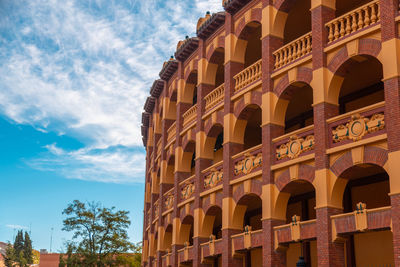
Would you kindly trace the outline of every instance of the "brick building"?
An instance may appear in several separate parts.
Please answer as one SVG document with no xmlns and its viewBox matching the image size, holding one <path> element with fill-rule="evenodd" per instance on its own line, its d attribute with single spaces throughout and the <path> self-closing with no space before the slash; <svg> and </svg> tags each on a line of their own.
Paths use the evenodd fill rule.
<svg viewBox="0 0 400 267">
<path fill-rule="evenodd" d="M 165 62 L 144 106 L 142 133 L 146 152 L 146 176 L 143 243 L 143 266 L 295 266 L 302 255 L 308 266 L 400 266 L 400 166 L 400 77 L 399 0 L 223 0 L 224 12 L 208 14 L 197 22 L 197 36 L 178 42 L 175 58 Z"/>
</svg>

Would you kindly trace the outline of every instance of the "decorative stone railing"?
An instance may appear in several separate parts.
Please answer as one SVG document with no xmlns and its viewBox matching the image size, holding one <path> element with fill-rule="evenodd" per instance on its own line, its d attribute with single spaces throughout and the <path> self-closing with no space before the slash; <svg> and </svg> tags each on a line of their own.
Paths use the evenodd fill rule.
<svg viewBox="0 0 400 267">
<path fill-rule="evenodd" d="M 168 144 L 173 141 L 176 136 L 176 120 L 169 128 L 167 131 L 167 142 Z"/>
<path fill-rule="evenodd" d="M 233 77 L 235 81 L 235 87 L 234 91 L 235 93 L 242 89 L 248 85 L 260 79 L 261 79 L 262 73 L 262 60 L 260 60 L 245 69 Z"/>
<path fill-rule="evenodd" d="M 236 235 L 232 235 L 231 237 L 232 243 L 232 251 L 241 251 L 245 250 L 262 246 L 262 239 L 263 233 L 262 229 L 253 231 L 251 230 L 251 226 L 245 226 L 244 232 Z"/>
<path fill-rule="evenodd" d="M 161 137 L 157 143 L 157 152 L 156 157 L 158 158 L 161 154 L 161 148 L 162 150 L 161 142 L 162 140 Z"/>
<path fill-rule="evenodd" d="M 172 263 L 171 262 L 172 253 L 170 252 L 168 252 L 168 253 L 162 256 L 161 259 L 162 263 L 162 267 L 166 267 L 171 266 Z"/>
<path fill-rule="evenodd" d="M 202 172 L 204 176 L 204 189 L 209 189 L 214 187 L 219 184 L 223 181 L 223 166 L 222 161 L 219 162 L 209 167 L 203 171 Z"/>
<path fill-rule="evenodd" d="M 183 127 L 187 126 L 190 123 L 194 121 L 195 121 L 197 112 L 197 105 L 194 105 L 186 111 L 183 115 Z"/>
<path fill-rule="evenodd" d="M 376 0 L 369 3 L 347 13 L 327 23 L 326 25 L 328 33 L 328 43 L 330 43 L 356 32 L 376 23 L 380 21 L 380 8 L 379 1 Z"/>
<path fill-rule="evenodd" d="M 150 208 L 147 212 L 146 221 L 147 219 L 147 225 L 150 226 L 151 222 L 151 210 Z"/>
<path fill-rule="evenodd" d="M 312 49 L 312 36 L 311 32 L 306 34 L 285 45 L 279 49 L 272 53 L 275 59 L 275 63 L 274 68 L 277 69 L 281 68 L 302 57 L 311 53 Z"/>
<path fill-rule="evenodd" d="M 376 104 L 338 116 L 327 120 L 327 122 L 332 133 L 331 146 L 339 145 L 339 143 L 345 143 L 357 141 L 362 139 L 366 136 L 370 136 L 374 134 L 378 134 L 382 133 L 385 128 L 384 105 L 384 101 Z"/>
<path fill-rule="evenodd" d="M 181 195 L 181 199 L 184 200 L 188 199 L 193 195 L 195 191 L 195 187 L 194 182 L 195 176 L 193 175 L 179 184 L 180 188 Z"/>
<path fill-rule="evenodd" d="M 306 127 L 295 131 L 274 139 L 271 141 L 274 143 L 276 154 L 276 161 L 287 160 L 296 158 L 305 153 L 314 149 L 315 142 L 314 139 L 314 130 L 313 125 Z"/>
<path fill-rule="evenodd" d="M 211 235 L 209 241 L 200 245 L 201 247 L 202 262 L 205 262 L 205 258 L 210 257 L 214 257 L 214 256 L 222 254 L 223 248 L 222 239 L 218 239 L 216 240 L 214 235 Z"/>
<path fill-rule="evenodd" d="M 172 208 L 173 206 L 174 200 L 174 196 L 173 191 L 174 193 L 174 188 L 170 189 L 172 190 L 167 191 L 164 195 L 164 204 L 165 210 L 168 210 Z"/>
<path fill-rule="evenodd" d="M 206 113 L 219 104 L 223 102 L 224 98 L 224 92 L 225 90 L 224 83 L 216 88 L 211 92 L 205 96 L 204 101 L 205 99 L 205 111 Z"/>
<path fill-rule="evenodd" d="M 193 259 L 193 246 L 188 246 L 186 243 L 183 248 L 179 250 L 178 251 L 178 260 L 181 264 L 181 262 L 185 262 L 192 261 Z"/>
<path fill-rule="evenodd" d="M 332 224 L 332 234 L 334 241 L 341 241 L 345 235 L 352 234 L 358 232 L 385 230 L 391 229 L 391 223 L 392 219 L 391 214 L 391 206 L 372 209 L 367 209 L 365 203 L 357 203 L 355 211 L 348 213 L 331 216 Z"/>
<path fill-rule="evenodd" d="M 231 158 L 234 160 L 234 173 L 236 177 L 242 176 L 250 173 L 256 170 L 257 170 L 261 169 L 262 165 L 262 145 L 258 145 L 256 146 L 251 148 L 247 150 L 237 154 Z"/>
<path fill-rule="evenodd" d="M 291 223 L 274 227 L 275 250 L 279 250 L 281 248 L 285 248 L 289 243 L 294 242 L 298 242 L 302 240 L 308 240 L 315 239 L 317 233 L 316 222 L 315 218 L 314 220 L 300 221 L 300 216 L 294 215 Z"/>
</svg>

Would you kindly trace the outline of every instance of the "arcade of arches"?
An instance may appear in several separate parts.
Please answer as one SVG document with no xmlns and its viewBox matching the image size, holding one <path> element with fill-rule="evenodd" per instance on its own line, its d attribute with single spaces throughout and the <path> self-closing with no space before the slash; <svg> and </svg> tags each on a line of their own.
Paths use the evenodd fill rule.
<svg viewBox="0 0 400 267">
<path fill-rule="evenodd" d="M 198 21 L 196 35 L 178 43 L 174 58 L 165 62 L 145 104 L 142 116 L 142 135 L 146 153 L 145 191 L 142 266 L 151 267 L 183 266 L 236 267 L 305 266 L 309 267 L 400 266 L 400 23 L 399 0 L 278 0 L 272 1 L 250 0 L 223 0 L 224 11 L 207 14 Z"/>
</svg>

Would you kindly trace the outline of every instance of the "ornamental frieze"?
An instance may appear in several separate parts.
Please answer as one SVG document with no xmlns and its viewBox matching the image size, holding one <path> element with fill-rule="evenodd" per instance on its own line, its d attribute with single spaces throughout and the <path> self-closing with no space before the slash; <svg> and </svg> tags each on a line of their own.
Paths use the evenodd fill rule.
<svg viewBox="0 0 400 267">
<path fill-rule="evenodd" d="M 212 169 L 210 173 L 205 177 L 204 182 L 204 188 L 212 188 L 218 184 L 223 180 L 223 173 L 222 169 L 220 170 Z"/>
<path fill-rule="evenodd" d="M 157 200 L 154 204 L 155 219 L 156 218 L 158 218 L 159 214 L 159 200 Z"/>
<path fill-rule="evenodd" d="M 289 142 L 281 145 L 276 151 L 276 159 L 279 160 L 287 158 L 292 159 L 297 158 L 300 154 L 313 149 L 315 144 L 314 139 L 314 135 L 310 135 L 305 138 L 299 138 L 296 136 L 292 136 L 289 138 Z"/>
<path fill-rule="evenodd" d="M 235 175 L 247 174 L 252 172 L 255 169 L 261 166 L 262 166 L 262 153 L 258 153 L 257 155 L 251 155 L 250 153 L 246 153 L 244 159 L 237 162 L 234 169 Z"/>
<path fill-rule="evenodd" d="M 186 199 L 190 198 L 193 194 L 195 190 L 195 186 L 194 183 L 187 182 L 189 183 L 186 183 L 183 187 L 181 191 L 182 199 L 186 200 Z"/>
<path fill-rule="evenodd" d="M 348 123 L 337 126 L 332 132 L 333 136 L 333 140 L 335 143 L 340 142 L 344 140 L 350 140 L 357 141 L 363 138 L 366 134 L 370 133 L 384 129 L 385 125 L 384 118 L 384 114 L 380 113 L 371 116 L 370 118 L 366 118 L 358 114 L 353 115 Z"/>
<path fill-rule="evenodd" d="M 167 210 L 172 208 L 174 200 L 174 196 L 172 192 L 170 192 L 166 197 L 164 204 L 165 204 L 165 207 Z"/>
</svg>

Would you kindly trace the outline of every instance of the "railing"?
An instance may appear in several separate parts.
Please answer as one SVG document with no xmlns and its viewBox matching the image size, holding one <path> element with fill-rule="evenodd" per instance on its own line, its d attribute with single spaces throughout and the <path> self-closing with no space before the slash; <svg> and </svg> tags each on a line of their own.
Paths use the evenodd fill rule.
<svg viewBox="0 0 400 267">
<path fill-rule="evenodd" d="M 298 157 L 302 154 L 303 155 L 307 152 L 314 150 L 314 127 L 315 126 L 311 125 L 284 135 L 274 139 L 272 141 L 274 145 L 276 153 L 275 161 L 278 163 L 283 161 L 293 159 Z"/>
<path fill-rule="evenodd" d="M 379 1 L 377 0 L 369 3 L 360 7 L 329 22 L 326 25 L 328 32 L 328 43 L 330 43 L 367 27 L 380 21 L 380 10 Z"/>
<path fill-rule="evenodd" d="M 260 144 L 237 154 L 232 157 L 234 161 L 234 171 L 235 177 L 239 177 L 250 173 L 256 170 L 261 169 L 262 163 L 262 144 Z"/>
<path fill-rule="evenodd" d="M 207 189 L 212 188 L 219 184 L 223 181 L 223 166 L 222 161 L 219 162 L 203 170 L 202 172 L 204 179 L 204 189 Z"/>
<path fill-rule="evenodd" d="M 276 250 L 279 247 L 292 242 L 298 242 L 302 240 L 306 240 L 315 239 L 317 234 L 316 224 L 316 220 L 300 221 L 300 217 L 296 215 L 292 217 L 292 222 L 288 224 L 283 225 L 274 227 L 275 246 Z"/>
<path fill-rule="evenodd" d="M 161 137 L 157 143 L 157 152 L 156 157 L 158 158 L 160 156 L 162 147 L 161 148 L 161 143 L 162 139 Z"/>
<path fill-rule="evenodd" d="M 173 207 L 174 199 L 174 188 L 171 189 L 164 194 L 164 204 L 165 210 L 168 210 L 172 208 Z"/>
<path fill-rule="evenodd" d="M 250 226 L 246 226 L 244 232 L 236 235 L 232 235 L 231 237 L 232 243 L 232 250 L 235 251 L 240 251 L 252 248 L 254 248 L 262 246 L 263 229 L 252 231 Z"/>
<path fill-rule="evenodd" d="M 312 36 L 311 32 L 306 34 L 287 44 L 273 53 L 275 59 L 275 63 L 274 68 L 277 69 L 282 67 L 308 54 L 312 51 Z"/>
<path fill-rule="evenodd" d="M 327 120 L 328 125 L 332 133 L 332 138 L 330 144 L 331 148 L 332 147 L 356 141 L 363 139 L 366 135 L 368 137 L 375 135 L 381 134 L 385 132 L 385 121 L 384 110 L 385 102 L 381 102 L 360 109 L 343 114 Z"/>
<path fill-rule="evenodd" d="M 372 209 L 366 209 L 366 203 L 357 203 L 355 211 L 348 213 L 331 216 L 332 224 L 332 234 L 335 242 L 336 241 L 340 240 L 343 235 L 356 233 L 357 232 L 373 231 L 382 230 L 386 230 L 391 228 L 391 222 L 392 218 L 391 213 L 391 206 Z"/>
<path fill-rule="evenodd" d="M 211 92 L 205 96 L 205 110 L 206 112 L 210 110 L 214 107 L 223 102 L 224 96 L 224 92 L 225 90 L 224 83 L 216 88 Z"/>
<path fill-rule="evenodd" d="M 197 112 L 197 105 L 194 105 L 186 111 L 183 115 L 183 127 L 187 126 L 189 123 L 195 120 Z"/>
<path fill-rule="evenodd" d="M 190 198 L 194 193 L 195 191 L 195 187 L 194 183 L 195 175 L 194 175 L 179 183 L 180 191 L 182 200 L 186 200 Z"/>
<path fill-rule="evenodd" d="M 193 260 L 193 246 L 188 246 L 186 245 L 185 247 L 179 250 L 178 251 L 178 258 L 179 262 L 187 262 Z"/>
<path fill-rule="evenodd" d="M 170 143 L 176 136 L 176 120 L 169 128 L 167 131 L 167 143 Z"/>
<path fill-rule="evenodd" d="M 209 242 L 204 243 L 200 245 L 201 248 L 202 258 L 213 257 L 213 256 L 222 254 L 223 250 L 223 248 L 222 239 L 215 239 L 215 236 L 211 236 Z"/>
<path fill-rule="evenodd" d="M 235 87 L 234 91 L 235 93 L 240 90 L 244 88 L 246 86 L 256 81 L 261 78 L 262 74 L 262 60 L 260 60 L 245 69 L 233 77 L 235 81 Z"/>
<path fill-rule="evenodd" d="M 154 217 L 153 221 L 157 219 L 158 219 L 159 215 L 160 200 L 158 199 L 159 200 L 155 201 L 154 206 Z"/>
</svg>

